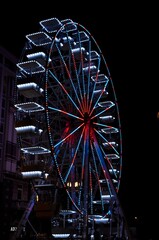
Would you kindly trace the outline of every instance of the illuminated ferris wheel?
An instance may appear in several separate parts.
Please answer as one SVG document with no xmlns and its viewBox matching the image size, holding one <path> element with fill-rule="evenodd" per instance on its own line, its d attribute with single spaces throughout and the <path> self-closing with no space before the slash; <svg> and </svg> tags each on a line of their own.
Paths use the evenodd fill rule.
<svg viewBox="0 0 159 240">
<path fill-rule="evenodd" d="M 22 157 L 26 160 L 23 163 L 24 167 L 21 173 L 24 178 L 32 178 L 34 186 L 37 190 L 42 178 L 45 182 L 52 181 L 57 188 L 62 188 L 66 192 L 64 203 L 58 212 L 64 217 L 64 228 L 70 219 L 76 231 L 71 238 L 94 239 L 97 227 L 102 226 L 101 236 L 110 237 L 106 239 L 112 239 L 126 237 L 126 235 L 123 225 L 124 216 L 118 200 L 118 193 L 120 185 L 122 166 L 122 140 L 120 118 L 117 99 L 109 70 L 105 59 L 100 48 L 94 38 L 86 28 L 70 19 L 60 20 L 56 18 L 51 18 L 39 22 L 39 31 L 31 34 L 26 35 L 26 42 L 21 59 L 17 65 L 18 69 L 16 79 L 16 97 L 15 101 L 16 113 L 16 129 Z M 60 238 L 61 234 L 54 234 L 54 228 L 52 237 L 56 238 Z M 71 237 L 67 233 L 65 237 Z"/>
</svg>

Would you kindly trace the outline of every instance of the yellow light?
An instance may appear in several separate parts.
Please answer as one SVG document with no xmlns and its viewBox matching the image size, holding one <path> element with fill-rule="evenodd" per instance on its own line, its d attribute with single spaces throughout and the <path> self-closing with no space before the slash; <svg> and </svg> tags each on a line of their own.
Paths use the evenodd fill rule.
<svg viewBox="0 0 159 240">
<path fill-rule="evenodd" d="M 78 187 L 79 186 L 79 182 L 75 182 L 75 187 Z"/>
<path fill-rule="evenodd" d="M 74 186 L 76 188 L 80 186 L 80 184 L 77 180 L 75 183 L 74 181 L 74 185 L 72 182 L 67 182 L 67 187 L 71 187 Z"/>
<path fill-rule="evenodd" d="M 36 196 L 36 200 L 38 203 L 39 199 L 39 196 L 37 194 Z"/>
</svg>

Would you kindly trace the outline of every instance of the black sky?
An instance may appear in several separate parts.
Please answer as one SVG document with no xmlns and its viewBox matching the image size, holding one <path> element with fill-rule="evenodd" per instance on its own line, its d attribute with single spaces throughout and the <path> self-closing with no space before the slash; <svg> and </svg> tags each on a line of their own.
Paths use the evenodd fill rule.
<svg viewBox="0 0 159 240">
<path fill-rule="evenodd" d="M 157 91 L 157 86 L 158 76 L 155 75 L 156 62 L 152 54 L 156 55 L 156 25 L 157 18 L 155 14 L 155 7 L 132 5 L 124 5 L 114 3 L 111 7 L 107 5 L 107 1 L 101 4 L 94 3 L 86 7 L 84 3 L 75 2 L 69 6 L 68 3 L 64 6 L 62 2 L 55 4 L 53 0 L 52 3 L 39 2 L 33 6 L 27 2 L 5 6 L 6 7 L 0 10 L 6 12 L 3 16 L 0 13 L 0 23 L 1 29 L 0 44 L 19 58 L 25 43 L 25 35 L 38 31 L 39 25 L 39 21 L 50 18 L 55 17 L 60 20 L 68 18 L 83 25 L 95 38 L 103 53 L 107 62 L 113 81 L 118 100 L 122 128 L 123 148 L 123 175 L 121 181 L 120 197 L 125 211 L 128 216 L 140 215 L 144 220 L 152 216 L 153 212 L 154 190 L 155 186 L 154 177 L 159 159 L 158 160 L 157 150 L 159 146 L 158 136 L 159 130 L 159 123 L 157 120 L 157 113 L 159 106 Z"/>
</svg>

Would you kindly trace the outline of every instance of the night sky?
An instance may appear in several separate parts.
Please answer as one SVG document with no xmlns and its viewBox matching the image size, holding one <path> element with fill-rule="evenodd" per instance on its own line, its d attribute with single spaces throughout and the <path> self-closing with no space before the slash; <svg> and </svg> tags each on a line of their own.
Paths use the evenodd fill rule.
<svg viewBox="0 0 159 240">
<path fill-rule="evenodd" d="M 158 74 L 155 76 L 155 70 L 158 60 L 158 56 L 156 52 L 157 40 L 157 21 L 155 13 L 155 7 L 145 6 L 121 5 L 114 3 L 114 6 L 107 6 L 107 2 L 104 4 L 86 6 L 75 1 L 71 6 L 65 5 L 60 1 L 59 7 L 54 5 L 54 0 L 51 5 L 44 2 L 43 5 L 39 2 L 37 8 L 28 3 L 28 1 L 20 4 L 9 5 L 4 7 L 5 16 L 0 15 L 0 24 L 1 28 L 0 45 L 4 47 L 19 58 L 25 42 L 25 35 L 38 31 L 39 27 L 39 21 L 50 18 L 55 17 L 61 20 L 68 18 L 83 25 L 94 37 L 102 51 L 107 62 L 113 81 L 118 101 L 122 128 L 123 150 L 123 172 L 119 194 L 124 211 L 129 219 L 138 216 L 144 228 L 150 226 L 145 239 L 152 235 L 153 225 L 152 219 L 154 215 L 156 202 L 155 197 L 157 191 L 155 182 L 156 178 L 156 172 L 159 159 L 157 154 L 159 146 L 159 142 L 158 138 L 159 132 L 159 120 L 157 120 L 157 111 L 159 111 L 159 103 L 157 94 L 158 86 L 157 88 Z"/>
</svg>

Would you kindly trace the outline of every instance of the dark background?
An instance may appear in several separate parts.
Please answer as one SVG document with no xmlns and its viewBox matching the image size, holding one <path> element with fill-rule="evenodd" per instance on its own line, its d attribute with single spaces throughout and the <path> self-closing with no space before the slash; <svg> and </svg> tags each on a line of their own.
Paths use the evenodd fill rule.
<svg viewBox="0 0 159 240">
<path fill-rule="evenodd" d="M 39 21 L 50 18 L 55 17 L 61 20 L 68 18 L 83 25 L 93 36 L 101 49 L 106 60 L 112 77 L 118 101 L 122 128 L 123 150 L 123 169 L 119 196 L 128 221 L 133 222 L 134 216 L 138 217 L 137 224 L 140 232 L 141 239 L 151 239 L 154 231 L 154 217 L 156 213 L 158 205 L 157 200 L 156 174 L 158 166 L 159 130 L 159 119 L 157 119 L 157 113 L 159 109 L 158 84 L 158 75 L 157 71 L 158 56 L 157 51 L 158 47 L 157 42 L 157 33 L 158 29 L 157 22 L 158 18 L 156 13 L 157 7 L 148 4 L 138 5 L 128 5 L 114 2 L 110 7 L 107 1 L 100 3 L 99 0 L 95 3 L 85 3 L 79 2 L 67 3 L 51 1 L 46 1 L 34 2 L 34 7 L 32 2 L 19 1 L 19 4 L 12 1 L 12 4 L 4 3 L 0 16 L 0 45 L 4 47 L 19 58 L 25 43 L 25 35 L 38 31 L 39 27 Z"/>
</svg>

